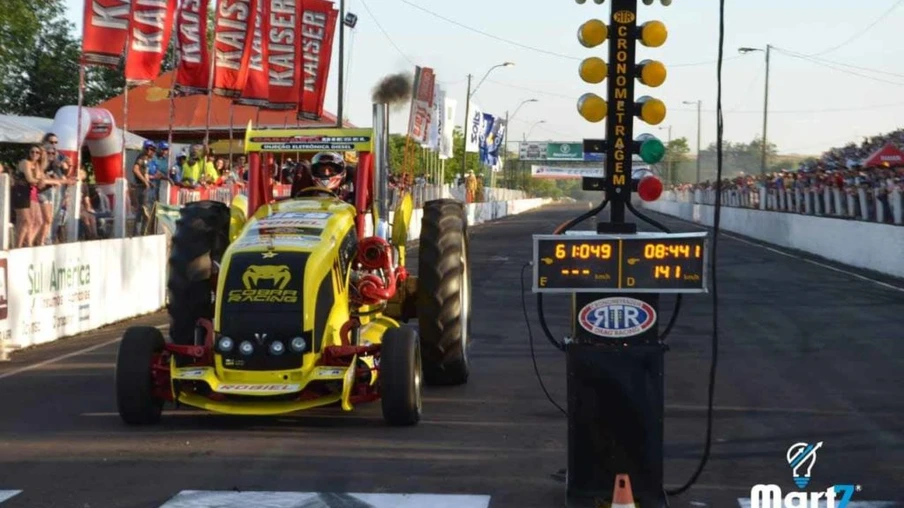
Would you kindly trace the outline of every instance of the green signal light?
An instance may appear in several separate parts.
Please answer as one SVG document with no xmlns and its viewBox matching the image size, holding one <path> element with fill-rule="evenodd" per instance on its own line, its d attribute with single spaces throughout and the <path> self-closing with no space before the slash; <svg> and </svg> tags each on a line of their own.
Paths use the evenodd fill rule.
<svg viewBox="0 0 904 508">
<path fill-rule="evenodd" d="M 654 164 L 662 160 L 665 155 L 666 149 L 665 145 L 658 139 L 650 135 L 645 135 L 640 137 L 638 140 L 640 144 L 638 152 L 643 161 L 649 164 Z"/>
</svg>

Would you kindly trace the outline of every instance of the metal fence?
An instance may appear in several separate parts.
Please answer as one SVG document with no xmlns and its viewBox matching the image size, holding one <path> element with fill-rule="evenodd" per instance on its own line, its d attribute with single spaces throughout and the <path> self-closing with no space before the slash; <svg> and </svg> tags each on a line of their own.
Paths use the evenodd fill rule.
<svg viewBox="0 0 904 508">
<path fill-rule="evenodd" d="M 898 225 L 904 225 L 904 191 L 899 187 L 870 187 L 866 186 L 839 188 L 830 186 L 785 188 L 768 188 L 763 185 L 722 190 L 721 202 L 723 206 L 745 208 L 874 222 Z M 663 192 L 662 200 L 712 205 L 716 203 L 716 190 L 711 188 L 701 189 L 674 190 Z"/>
</svg>

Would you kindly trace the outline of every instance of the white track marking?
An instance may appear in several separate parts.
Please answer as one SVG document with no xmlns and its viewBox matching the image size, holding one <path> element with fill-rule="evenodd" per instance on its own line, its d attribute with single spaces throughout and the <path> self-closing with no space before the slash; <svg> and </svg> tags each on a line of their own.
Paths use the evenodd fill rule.
<svg viewBox="0 0 904 508">
<path fill-rule="evenodd" d="M 120 341 L 122 337 L 117 338 L 79 350 L 46 360 L 33 364 L 29 365 L 0 374 L 0 380 L 49 365 L 105 347 L 116 343 Z M 169 325 L 161 325 L 155 327 L 162 330 L 169 328 Z"/>
<path fill-rule="evenodd" d="M 719 235 L 735 241 L 753 246 L 787 257 L 799 260 L 817 266 L 875 284 L 888 289 L 900 292 L 904 292 L 904 287 L 900 287 L 846 270 L 790 253 L 755 242 L 727 233 L 720 229 Z M 711 228 L 698 225 L 670 215 L 659 213 L 670 218 L 687 224 L 701 230 L 710 230 Z"/>
<path fill-rule="evenodd" d="M 329 508 L 333 507 L 352 508 L 488 508 L 491 496 L 463 495 L 406 494 L 328 493 L 304 492 L 245 492 L 223 491 L 198 491 L 184 490 L 159 508 L 244 508 L 250 506 L 272 508 Z"/>
<path fill-rule="evenodd" d="M 720 234 L 736 241 L 761 248 L 774 253 L 787 257 L 792 258 L 833 271 L 840 273 L 896 291 L 904 292 L 904 288 L 890 284 L 868 277 L 846 270 L 800 256 L 792 254 L 770 247 L 738 237 L 720 232 Z M 855 508 L 853 502 L 848 505 L 852 508 Z"/>
<path fill-rule="evenodd" d="M 0 490 L 0 503 L 2 503 L 21 493 L 21 490 Z"/>
</svg>

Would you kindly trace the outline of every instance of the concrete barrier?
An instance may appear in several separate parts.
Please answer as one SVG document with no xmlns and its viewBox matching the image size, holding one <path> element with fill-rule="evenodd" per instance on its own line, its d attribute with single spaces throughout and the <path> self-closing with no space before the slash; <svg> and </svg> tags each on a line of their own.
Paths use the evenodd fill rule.
<svg viewBox="0 0 904 508">
<path fill-rule="evenodd" d="M 779 246 L 805 252 L 854 267 L 866 269 L 904 279 L 904 227 L 870 222 L 757 210 L 722 206 L 720 229 Z M 706 226 L 713 226 L 714 206 L 661 200 L 643 205 L 647 209 Z"/>
<path fill-rule="evenodd" d="M 133 238 L 91 241 L 18 249 L 0 253 L 0 351 L 0 356 L 12 350 L 33 346 L 93 330 L 112 323 L 159 310 L 165 303 L 165 286 L 166 244 L 163 234 Z"/>
</svg>

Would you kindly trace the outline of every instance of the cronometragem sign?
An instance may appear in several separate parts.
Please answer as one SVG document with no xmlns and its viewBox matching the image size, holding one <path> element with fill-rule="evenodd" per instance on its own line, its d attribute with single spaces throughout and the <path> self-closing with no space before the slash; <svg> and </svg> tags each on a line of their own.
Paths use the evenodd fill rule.
<svg viewBox="0 0 904 508">
<path fill-rule="evenodd" d="M 612 37 L 609 44 L 610 60 L 610 76 L 611 82 L 608 88 L 608 103 L 612 106 L 607 125 L 607 137 L 610 143 L 605 167 L 613 169 L 607 172 L 607 187 L 618 189 L 623 193 L 630 192 L 630 179 L 631 151 L 633 135 L 633 105 L 631 101 L 634 95 L 634 46 L 632 38 L 636 30 L 636 14 L 629 10 L 621 10 L 613 13 L 611 31 Z"/>
</svg>

